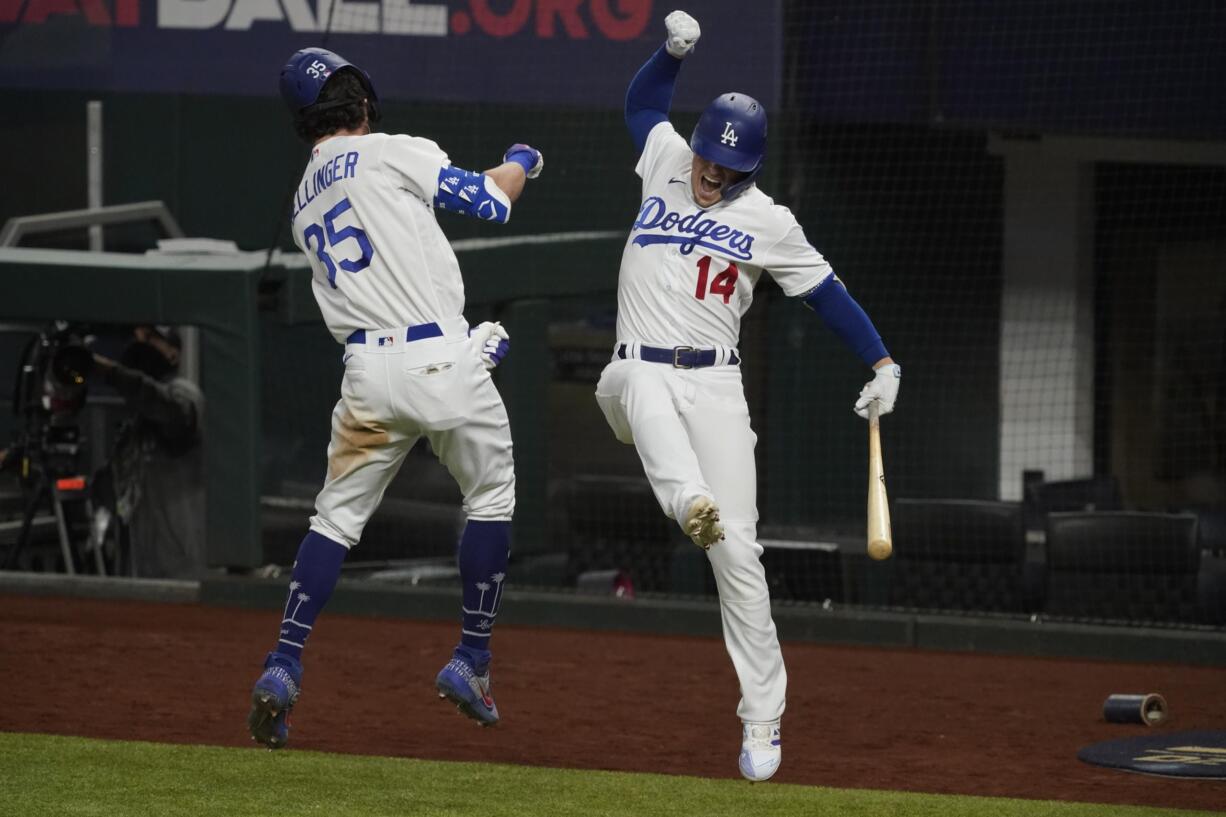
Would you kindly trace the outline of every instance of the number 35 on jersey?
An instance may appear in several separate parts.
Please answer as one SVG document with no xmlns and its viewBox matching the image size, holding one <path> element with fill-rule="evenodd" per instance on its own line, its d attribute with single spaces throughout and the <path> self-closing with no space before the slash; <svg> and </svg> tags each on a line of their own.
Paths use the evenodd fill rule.
<svg viewBox="0 0 1226 817">
<path fill-rule="evenodd" d="M 336 285 L 337 264 L 327 250 L 326 246 L 338 251 L 344 242 L 351 241 L 356 243 L 354 258 L 343 258 L 339 262 L 340 268 L 348 272 L 355 273 L 367 268 L 374 256 L 374 250 L 364 230 L 356 226 L 349 226 L 339 229 L 335 227 L 334 220 L 349 211 L 352 205 L 346 197 L 324 214 L 323 226 L 317 223 L 309 224 L 303 231 L 305 243 L 326 266 L 328 283 L 335 289 Z"/>
</svg>

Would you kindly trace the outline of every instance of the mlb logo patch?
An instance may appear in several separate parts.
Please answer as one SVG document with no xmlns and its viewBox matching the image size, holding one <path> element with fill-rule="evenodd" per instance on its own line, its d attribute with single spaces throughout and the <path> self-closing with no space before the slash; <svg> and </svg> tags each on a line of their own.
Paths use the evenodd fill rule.
<svg viewBox="0 0 1226 817">
<path fill-rule="evenodd" d="M 394 336 L 382 336 L 378 338 L 378 346 L 383 347 L 388 346 L 392 346 L 394 343 Z"/>
</svg>

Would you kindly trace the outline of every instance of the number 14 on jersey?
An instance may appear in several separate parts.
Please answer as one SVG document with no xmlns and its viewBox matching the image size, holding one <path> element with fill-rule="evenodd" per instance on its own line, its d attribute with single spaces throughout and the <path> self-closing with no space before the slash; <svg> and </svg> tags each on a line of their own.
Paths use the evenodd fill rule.
<svg viewBox="0 0 1226 817">
<path fill-rule="evenodd" d="M 704 256 L 697 262 L 698 274 L 695 291 L 695 297 L 700 300 L 704 300 L 708 294 L 722 297 L 725 304 L 729 303 L 731 297 L 734 293 L 739 272 L 738 268 L 734 262 L 730 262 L 728 267 L 710 279 L 710 270 L 713 259 L 709 256 Z"/>
</svg>

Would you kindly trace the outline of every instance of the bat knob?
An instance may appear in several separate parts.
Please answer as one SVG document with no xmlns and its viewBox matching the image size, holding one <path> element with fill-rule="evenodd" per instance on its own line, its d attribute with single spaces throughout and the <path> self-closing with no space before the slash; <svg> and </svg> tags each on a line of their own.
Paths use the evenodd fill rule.
<svg viewBox="0 0 1226 817">
<path fill-rule="evenodd" d="M 890 557 L 892 552 L 892 545 L 888 540 L 880 539 L 869 541 L 867 549 L 868 555 L 874 560 L 879 561 L 884 560 Z"/>
</svg>

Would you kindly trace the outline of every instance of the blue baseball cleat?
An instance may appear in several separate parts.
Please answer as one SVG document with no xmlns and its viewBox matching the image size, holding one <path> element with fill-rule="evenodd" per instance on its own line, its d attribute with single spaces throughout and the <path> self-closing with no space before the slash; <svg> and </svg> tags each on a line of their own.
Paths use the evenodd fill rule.
<svg viewBox="0 0 1226 817">
<path fill-rule="evenodd" d="M 483 726 L 494 726 L 501 718 L 491 694 L 488 667 L 488 652 L 483 657 L 487 666 L 480 675 L 474 667 L 468 650 L 457 649 L 453 657 L 436 676 L 436 685 L 440 698 L 446 698 L 456 704 L 460 711 Z"/>
<path fill-rule="evenodd" d="M 284 747 L 288 740 L 290 726 L 288 716 L 300 694 L 302 668 L 300 662 L 287 655 L 271 652 L 266 659 L 264 672 L 255 684 L 252 694 L 252 707 L 247 721 L 254 740 L 274 750 Z"/>
</svg>

